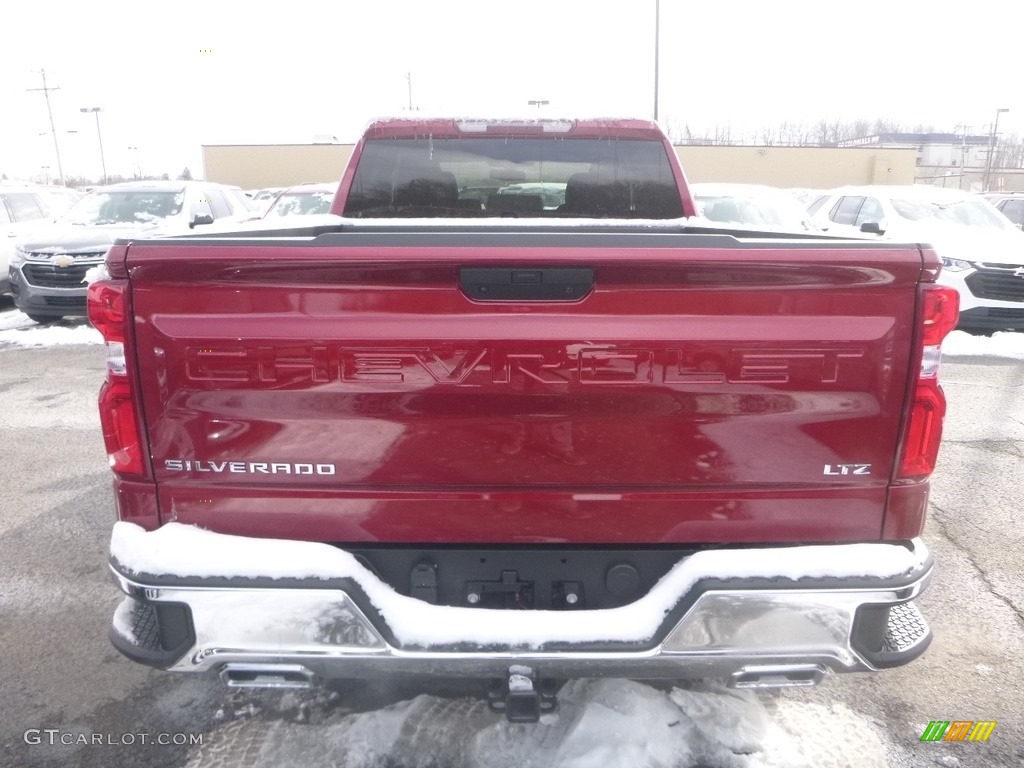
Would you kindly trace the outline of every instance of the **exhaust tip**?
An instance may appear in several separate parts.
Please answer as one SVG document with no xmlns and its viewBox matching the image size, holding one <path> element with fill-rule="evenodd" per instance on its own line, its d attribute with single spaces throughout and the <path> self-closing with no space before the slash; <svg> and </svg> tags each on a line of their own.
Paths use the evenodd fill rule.
<svg viewBox="0 0 1024 768">
<path fill-rule="evenodd" d="M 238 688 L 303 689 L 311 688 L 314 684 L 314 674 L 303 665 L 287 664 L 230 663 L 224 665 L 220 673 L 221 680 L 227 687 Z"/>
<path fill-rule="evenodd" d="M 759 689 L 793 687 L 810 687 L 818 684 L 822 679 L 826 671 L 825 666 L 813 664 L 804 664 L 800 665 L 778 665 L 746 666 L 731 675 L 729 683 L 730 687 L 739 689 L 750 688 Z"/>
</svg>

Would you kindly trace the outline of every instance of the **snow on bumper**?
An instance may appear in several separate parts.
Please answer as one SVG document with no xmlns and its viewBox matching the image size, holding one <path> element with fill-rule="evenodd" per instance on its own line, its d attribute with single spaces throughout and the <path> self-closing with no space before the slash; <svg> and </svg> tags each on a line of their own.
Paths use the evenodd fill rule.
<svg viewBox="0 0 1024 768">
<path fill-rule="evenodd" d="M 241 664 L 295 664 L 319 677 L 354 677 L 387 673 L 501 675 L 511 663 L 526 661 L 549 676 L 615 675 L 637 677 L 732 676 L 734 682 L 771 678 L 774 670 L 804 670 L 789 677 L 814 683 L 827 668 L 840 671 L 866 670 L 906 663 L 921 654 L 931 638 L 929 629 L 910 602 L 927 586 L 933 564 L 925 544 L 856 544 L 703 551 L 684 558 L 645 596 L 622 608 L 568 611 L 509 611 L 439 606 L 398 594 L 347 553 L 327 544 L 230 536 L 172 523 L 150 533 L 124 521 L 115 525 L 111 545 L 111 569 L 126 598 L 115 615 L 110 637 L 121 652 L 139 661 L 180 671 L 203 671 Z"/>
</svg>

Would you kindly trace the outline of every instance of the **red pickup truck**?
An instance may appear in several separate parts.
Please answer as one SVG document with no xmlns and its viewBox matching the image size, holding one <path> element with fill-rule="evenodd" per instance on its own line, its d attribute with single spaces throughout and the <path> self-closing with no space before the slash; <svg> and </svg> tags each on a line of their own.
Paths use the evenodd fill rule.
<svg viewBox="0 0 1024 768">
<path fill-rule="evenodd" d="M 99 405 L 118 500 L 109 567 L 126 596 L 114 617 L 110 638 L 131 659 L 174 671 L 217 671 L 229 686 L 299 687 L 334 678 L 424 673 L 497 679 L 490 701 L 513 720 L 532 721 L 554 705 L 554 681 L 580 676 L 721 677 L 740 688 L 815 684 L 825 672 L 874 670 L 906 663 L 923 653 L 931 633 L 913 601 L 928 584 L 933 559 L 920 539 L 945 405 L 937 378 L 941 340 L 957 323 L 957 294 L 936 284 L 940 261 L 927 246 L 724 229 L 698 217 L 674 150 L 655 124 L 644 121 L 475 121 L 402 119 L 374 122 L 354 150 L 330 214 L 305 228 L 245 231 L 119 242 L 107 254 L 105 277 L 89 286 L 89 316 L 107 341 L 109 366 Z"/>
</svg>

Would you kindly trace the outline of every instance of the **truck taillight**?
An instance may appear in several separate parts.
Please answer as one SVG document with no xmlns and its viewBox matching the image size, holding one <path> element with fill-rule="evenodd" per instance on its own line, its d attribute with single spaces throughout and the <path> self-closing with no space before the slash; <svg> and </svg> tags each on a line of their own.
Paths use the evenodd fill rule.
<svg viewBox="0 0 1024 768">
<path fill-rule="evenodd" d="M 921 365 L 909 416 L 904 435 L 898 480 L 916 480 L 926 477 L 934 470 L 942 435 L 942 424 L 946 408 L 946 401 L 937 377 L 941 355 L 941 341 L 956 327 L 959 310 L 959 295 L 954 288 L 928 284 L 921 288 L 917 334 L 921 341 Z"/>
<path fill-rule="evenodd" d="M 958 321 L 959 307 L 959 294 L 954 288 L 929 284 L 925 286 L 922 298 L 921 320 L 923 327 L 922 335 L 924 348 L 941 344 L 942 340 L 955 328 Z"/>
<path fill-rule="evenodd" d="M 136 412 L 130 385 L 127 380 L 113 381 L 110 376 L 100 390 L 99 406 L 104 439 L 111 466 L 115 472 L 134 475 L 144 475 L 142 448 L 137 425 Z"/>
<path fill-rule="evenodd" d="M 100 331 L 106 341 L 124 342 L 126 318 L 126 306 L 128 291 L 128 282 L 121 280 L 103 280 L 92 283 L 88 290 L 87 309 L 90 323 Z"/>
<path fill-rule="evenodd" d="M 119 474 L 142 476 L 146 473 L 133 380 L 126 366 L 125 344 L 128 339 L 128 327 L 130 292 L 128 280 L 102 280 L 90 284 L 87 296 L 87 308 L 89 320 L 100 332 L 105 340 L 107 352 L 107 378 L 99 394 L 99 409 L 105 443 L 112 469 Z"/>
</svg>

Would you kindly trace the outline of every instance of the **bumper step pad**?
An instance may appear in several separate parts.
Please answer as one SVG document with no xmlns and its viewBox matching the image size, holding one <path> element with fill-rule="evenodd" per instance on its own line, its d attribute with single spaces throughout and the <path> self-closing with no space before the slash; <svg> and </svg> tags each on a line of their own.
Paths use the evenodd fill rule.
<svg viewBox="0 0 1024 768">
<path fill-rule="evenodd" d="M 902 665 L 921 655 L 931 642 L 932 634 L 928 624 L 921 612 L 913 602 L 891 606 L 882 651 L 870 660 L 876 667 L 885 668 Z"/>
<path fill-rule="evenodd" d="M 140 663 L 158 667 L 168 667 L 181 657 L 196 640 L 189 610 L 185 605 L 170 603 L 152 603 L 130 597 L 125 597 L 115 616 L 115 620 L 109 629 L 109 637 L 113 645 L 123 654 Z"/>
</svg>

